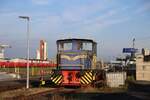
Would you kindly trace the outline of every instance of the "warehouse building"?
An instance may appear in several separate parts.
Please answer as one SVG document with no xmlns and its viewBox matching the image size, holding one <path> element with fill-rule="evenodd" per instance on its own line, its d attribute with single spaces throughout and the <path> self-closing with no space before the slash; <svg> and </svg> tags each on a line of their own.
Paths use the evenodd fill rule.
<svg viewBox="0 0 150 100">
<path fill-rule="evenodd" d="M 138 54 L 136 57 L 136 80 L 149 81 L 150 81 L 150 51 L 147 49 L 142 49 L 142 54 Z"/>
</svg>

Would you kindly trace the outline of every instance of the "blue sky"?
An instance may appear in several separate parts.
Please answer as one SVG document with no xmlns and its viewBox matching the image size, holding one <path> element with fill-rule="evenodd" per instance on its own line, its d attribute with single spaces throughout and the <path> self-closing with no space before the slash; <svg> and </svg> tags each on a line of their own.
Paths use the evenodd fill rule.
<svg viewBox="0 0 150 100">
<path fill-rule="evenodd" d="M 90 38 L 95 40 L 98 44 L 98 57 L 106 60 L 117 56 L 122 55 L 122 48 L 127 47 L 132 47 L 132 39 L 136 37 L 136 47 L 139 48 L 145 47 L 150 49 L 150 39 L 146 37 L 150 37 L 150 0 L 0 0 L 0 43 L 12 45 L 12 48 L 6 50 L 6 57 L 26 57 L 26 22 L 17 17 L 21 15 L 26 15 L 31 17 L 30 26 L 31 26 L 30 39 L 31 41 L 30 46 L 31 58 L 35 57 L 36 53 L 36 49 L 38 48 L 40 39 L 45 39 L 48 43 L 48 48 L 49 58 L 55 57 L 56 51 L 56 43 L 55 43 L 57 39 L 66 38 L 73 38 L 71 37 L 80 38 Z"/>
</svg>

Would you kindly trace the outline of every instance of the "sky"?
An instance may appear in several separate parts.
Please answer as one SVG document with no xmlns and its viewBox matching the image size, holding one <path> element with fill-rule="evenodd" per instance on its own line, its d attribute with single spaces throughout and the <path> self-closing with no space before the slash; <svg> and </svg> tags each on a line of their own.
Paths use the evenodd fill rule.
<svg viewBox="0 0 150 100">
<path fill-rule="evenodd" d="M 13 58 L 25 58 L 27 53 L 27 48 L 26 21 L 17 17 L 20 16 L 29 16 L 31 20 L 30 21 L 30 57 L 35 59 L 36 55 L 36 50 L 39 46 L 39 41 L 42 39 L 46 40 L 48 44 L 48 54 L 49 58 L 54 58 L 56 55 L 56 40 L 64 38 L 89 38 L 95 40 L 98 44 L 98 58 L 102 59 L 107 60 L 111 59 L 117 56 L 123 55 L 121 50 L 126 47 L 132 47 L 132 41 L 135 37 L 135 48 L 150 48 L 150 0 L 0 0 L 0 44 L 9 44 L 13 48 L 9 48 L 5 50 L 6 57 Z"/>
</svg>

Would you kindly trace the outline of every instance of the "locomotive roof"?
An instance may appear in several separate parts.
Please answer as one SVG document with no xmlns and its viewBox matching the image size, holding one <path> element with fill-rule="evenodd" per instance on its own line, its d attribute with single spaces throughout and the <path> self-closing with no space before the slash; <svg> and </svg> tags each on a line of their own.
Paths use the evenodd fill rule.
<svg viewBox="0 0 150 100">
<path fill-rule="evenodd" d="M 81 39 L 73 38 L 71 39 L 63 39 L 57 40 L 57 44 L 59 42 L 66 42 L 77 41 L 81 41 L 88 42 L 97 43 L 91 39 Z"/>
</svg>

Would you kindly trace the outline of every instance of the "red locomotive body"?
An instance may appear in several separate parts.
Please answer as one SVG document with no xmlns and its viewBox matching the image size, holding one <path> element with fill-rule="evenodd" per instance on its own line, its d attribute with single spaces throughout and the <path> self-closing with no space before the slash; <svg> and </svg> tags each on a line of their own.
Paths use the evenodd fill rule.
<svg viewBox="0 0 150 100">
<path fill-rule="evenodd" d="M 61 71 L 63 76 L 63 80 L 61 85 L 64 86 L 80 86 L 81 85 L 80 82 L 80 78 L 78 76 L 79 71 L 75 70 L 63 70 Z"/>
</svg>

